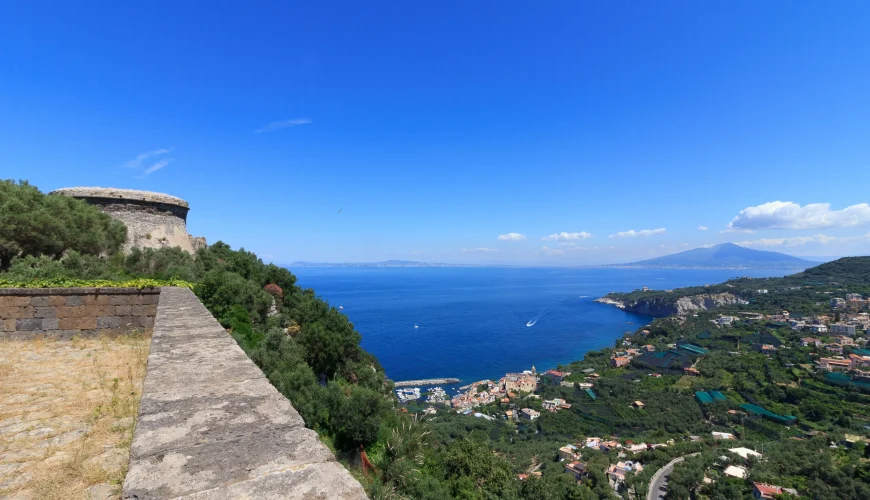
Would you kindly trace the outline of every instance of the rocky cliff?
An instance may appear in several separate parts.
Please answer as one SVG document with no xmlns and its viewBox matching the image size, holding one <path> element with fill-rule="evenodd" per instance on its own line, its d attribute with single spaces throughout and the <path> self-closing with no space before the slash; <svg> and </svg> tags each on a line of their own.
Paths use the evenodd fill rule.
<svg viewBox="0 0 870 500">
<path fill-rule="evenodd" d="M 747 303 L 732 293 L 719 293 L 717 294 L 702 294 L 675 298 L 671 296 L 655 296 L 650 298 L 635 300 L 621 300 L 618 295 L 599 298 L 596 302 L 612 305 L 630 312 L 657 317 L 664 317 L 674 315 L 683 315 L 692 312 L 712 309 L 724 305 Z"/>
</svg>

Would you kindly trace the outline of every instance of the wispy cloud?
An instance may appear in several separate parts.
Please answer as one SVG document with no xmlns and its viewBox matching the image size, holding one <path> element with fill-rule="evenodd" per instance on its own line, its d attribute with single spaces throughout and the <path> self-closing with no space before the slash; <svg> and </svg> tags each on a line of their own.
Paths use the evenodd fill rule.
<svg viewBox="0 0 870 500">
<path fill-rule="evenodd" d="M 616 233 L 609 236 L 611 238 L 639 237 L 643 237 L 656 235 L 661 234 L 666 232 L 666 228 L 658 228 L 656 229 L 645 229 L 637 231 L 633 230 L 634 229 L 630 230 Z"/>
<path fill-rule="evenodd" d="M 255 133 L 259 133 L 270 132 L 303 125 L 311 124 L 312 120 L 305 118 L 298 118 L 296 119 L 291 119 L 272 122 L 256 130 Z"/>
<path fill-rule="evenodd" d="M 526 239 L 525 235 L 518 233 L 512 232 L 507 234 L 499 235 L 497 240 L 506 241 L 521 241 Z"/>
<path fill-rule="evenodd" d="M 696 228 L 700 231 L 707 231 L 710 229 L 706 226 L 701 225 Z"/>
<path fill-rule="evenodd" d="M 542 252 L 546 255 L 561 255 L 565 253 L 565 251 L 561 249 L 552 249 L 547 246 L 543 246 L 542 248 L 541 246 L 541 252 Z"/>
<path fill-rule="evenodd" d="M 870 205 L 863 203 L 850 206 L 840 210 L 831 210 L 829 203 L 818 203 L 802 206 L 794 202 L 773 201 L 756 206 L 743 209 L 728 225 L 728 230 L 740 230 L 749 231 L 767 229 L 810 229 L 843 228 L 855 227 L 870 224 Z"/>
<path fill-rule="evenodd" d="M 864 236 L 842 237 L 835 237 L 822 234 L 818 234 L 811 236 L 785 237 L 783 238 L 766 238 L 736 242 L 736 244 L 741 246 L 771 248 L 772 247 L 796 247 L 814 243 L 825 245 L 836 243 L 843 243 L 857 240 L 866 239 L 870 234 Z"/>
<path fill-rule="evenodd" d="M 170 148 L 162 148 L 142 153 L 123 164 L 124 167 L 132 170 L 136 170 L 142 172 L 137 177 L 141 178 L 149 175 L 167 166 L 167 165 L 174 160 L 165 158 L 154 161 L 156 157 L 170 153 L 173 150 Z"/>
<path fill-rule="evenodd" d="M 155 163 L 144 170 L 143 176 L 147 176 L 167 166 L 173 159 L 164 159 Z"/>
<path fill-rule="evenodd" d="M 137 155 L 134 159 L 128 161 L 123 164 L 124 167 L 133 169 L 137 169 L 141 167 L 145 161 L 152 157 L 162 155 L 171 152 L 171 149 L 162 148 Z"/>
<path fill-rule="evenodd" d="M 584 231 L 585 232 L 563 232 L 550 235 L 542 238 L 543 241 L 556 241 L 565 240 L 565 241 L 586 239 L 594 236 L 592 234 Z"/>
<path fill-rule="evenodd" d="M 497 252 L 497 250 L 495 249 L 483 247 L 478 247 L 480 248 L 464 248 L 460 251 L 470 253 L 488 253 Z"/>
</svg>

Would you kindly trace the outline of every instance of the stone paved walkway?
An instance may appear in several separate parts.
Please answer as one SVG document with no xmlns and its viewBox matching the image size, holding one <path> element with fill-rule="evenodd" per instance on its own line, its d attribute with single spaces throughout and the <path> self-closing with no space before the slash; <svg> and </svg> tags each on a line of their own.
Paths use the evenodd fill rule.
<svg viewBox="0 0 870 500">
<path fill-rule="evenodd" d="M 109 339 L 40 340 L 0 340 L 0 498 L 34 499 L 119 498 L 121 484 L 127 469 L 130 444 L 139 402 L 150 339 L 140 336 Z"/>
</svg>

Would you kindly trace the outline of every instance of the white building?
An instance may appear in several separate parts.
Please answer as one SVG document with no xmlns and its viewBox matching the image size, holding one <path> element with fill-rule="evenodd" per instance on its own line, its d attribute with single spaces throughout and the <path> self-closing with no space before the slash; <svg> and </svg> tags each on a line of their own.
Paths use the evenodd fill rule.
<svg viewBox="0 0 870 500">
<path fill-rule="evenodd" d="M 856 328 L 855 325 L 851 325 L 840 323 L 835 324 L 831 324 L 830 329 L 831 333 L 836 334 L 841 334 L 851 336 L 855 336 L 856 332 Z"/>
<path fill-rule="evenodd" d="M 529 408 L 524 408 L 520 410 L 520 417 L 527 420 L 532 421 L 536 420 L 540 416 L 540 412 Z"/>
<path fill-rule="evenodd" d="M 809 329 L 812 333 L 827 333 L 828 329 L 826 325 L 811 325 L 810 324 Z"/>
</svg>

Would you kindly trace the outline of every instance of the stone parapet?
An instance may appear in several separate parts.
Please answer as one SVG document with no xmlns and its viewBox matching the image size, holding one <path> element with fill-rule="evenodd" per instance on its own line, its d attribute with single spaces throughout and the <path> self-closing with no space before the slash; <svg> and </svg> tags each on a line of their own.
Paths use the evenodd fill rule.
<svg viewBox="0 0 870 500">
<path fill-rule="evenodd" d="M 319 440 L 315 432 L 304 427 L 304 422 L 288 400 L 275 389 L 259 369 L 188 289 L 166 287 L 160 295 L 140 409 L 132 445 L 129 469 L 123 488 L 123 498 L 140 500 L 177 498 L 206 500 L 238 498 L 275 499 L 367 499 L 362 487 Z"/>
<path fill-rule="evenodd" d="M 56 194 L 84 199 L 91 198 L 122 200 L 151 203 L 158 203 L 179 206 L 185 208 L 189 208 L 188 202 L 180 198 L 162 193 L 127 189 L 94 187 L 74 187 L 72 188 L 63 188 L 53 191 L 48 194 Z"/>
<path fill-rule="evenodd" d="M 52 338 L 71 338 L 75 336 L 120 335 L 136 332 L 149 333 L 153 327 L 160 289 L 115 288 L 9 288 L 0 290 L 0 339 L 21 339 L 41 337 Z"/>
</svg>

